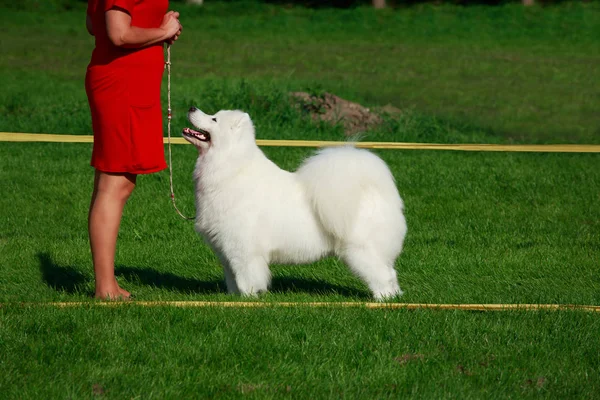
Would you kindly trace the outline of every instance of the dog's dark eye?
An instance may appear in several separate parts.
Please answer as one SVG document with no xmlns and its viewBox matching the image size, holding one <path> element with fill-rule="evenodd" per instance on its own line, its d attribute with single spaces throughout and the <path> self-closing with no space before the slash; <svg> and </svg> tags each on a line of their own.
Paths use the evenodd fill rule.
<svg viewBox="0 0 600 400">
<path fill-rule="evenodd" d="M 217 122 L 217 118 L 214 117 L 213 116 L 212 121 Z"/>
</svg>

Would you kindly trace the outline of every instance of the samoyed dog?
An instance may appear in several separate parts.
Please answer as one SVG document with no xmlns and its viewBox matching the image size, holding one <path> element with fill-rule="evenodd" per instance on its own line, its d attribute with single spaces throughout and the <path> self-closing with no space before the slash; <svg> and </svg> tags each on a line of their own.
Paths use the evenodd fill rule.
<svg viewBox="0 0 600 400">
<path fill-rule="evenodd" d="M 390 170 L 381 158 L 368 151 L 354 148 L 350 145 L 323 149 L 305 161 L 295 173 L 282 170 L 265 156 L 255 143 L 255 130 L 249 115 L 241 111 L 220 111 L 214 115 L 208 115 L 193 106 L 187 116 L 193 128 L 184 128 L 182 136 L 199 150 L 194 173 L 196 196 L 196 213 L 195 228 L 217 254 L 223 266 L 228 292 L 251 296 L 267 291 L 271 280 L 269 263 L 292 264 L 310 263 L 330 255 L 335 255 L 345 262 L 353 273 L 365 282 L 376 300 L 382 300 L 402 294 L 394 267 L 395 261 L 402 249 L 407 228 L 403 211 L 403 203 Z"/>
</svg>

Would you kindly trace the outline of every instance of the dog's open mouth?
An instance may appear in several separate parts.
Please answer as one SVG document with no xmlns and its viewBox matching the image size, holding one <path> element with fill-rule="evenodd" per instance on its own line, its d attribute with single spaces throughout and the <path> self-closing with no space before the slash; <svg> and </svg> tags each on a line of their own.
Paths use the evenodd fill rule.
<svg viewBox="0 0 600 400">
<path fill-rule="evenodd" d="M 186 127 L 185 129 L 184 127 L 182 134 L 189 137 L 205 142 L 209 142 L 210 140 L 210 134 L 206 131 L 200 129 L 198 130 L 194 130 Z"/>
</svg>

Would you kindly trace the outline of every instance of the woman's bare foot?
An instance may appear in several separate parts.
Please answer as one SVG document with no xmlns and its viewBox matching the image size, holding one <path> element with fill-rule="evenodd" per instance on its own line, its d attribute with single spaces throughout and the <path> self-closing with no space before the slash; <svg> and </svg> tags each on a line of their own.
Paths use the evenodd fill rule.
<svg viewBox="0 0 600 400">
<path fill-rule="evenodd" d="M 131 299 L 132 296 L 130 292 L 119 287 L 119 292 L 124 298 Z"/>
<path fill-rule="evenodd" d="M 96 299 L 116 301 L 122 301 L 131 299 L 131 293 L 126 290 L 119 287 L 116 280 L 113 285 L 105 288 L 96 288 L 95 297 Z"/>
</svg>

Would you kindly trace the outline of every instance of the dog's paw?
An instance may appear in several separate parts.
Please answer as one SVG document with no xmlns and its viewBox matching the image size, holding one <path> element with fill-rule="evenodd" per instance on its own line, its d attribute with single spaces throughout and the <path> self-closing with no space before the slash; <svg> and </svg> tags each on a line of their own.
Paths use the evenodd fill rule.
<svg viewBox="0 0 600 400">
<path fill-rule="evenodd" d="M 254 290 L 242 291 L 239 293 L 242 297 L 253 298 L 258 298 L 260 294 L 261 295 L 267 293 L 268 290 L 266 289 L 262 289 L 258 290 Z"/>
<path fill-rule="evenodd" d="M 390 302 L 394 300 L 398 300 L 404 293 L 401 289 L 398 288 L 397 290 L 383 291 L 381 291 L 373 293 L 373 294 L 375 301 L 380 302 Z"/>
</svg>

